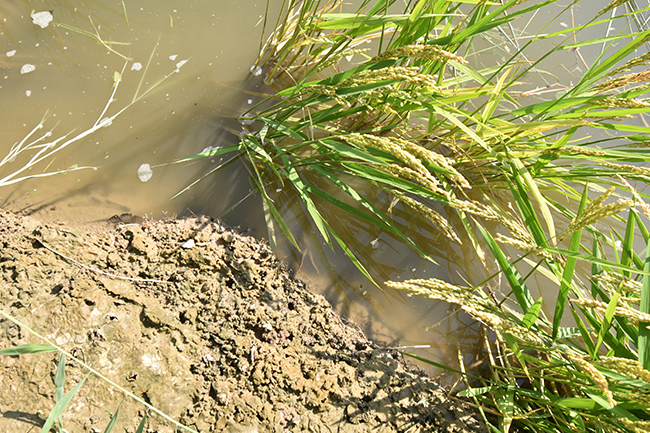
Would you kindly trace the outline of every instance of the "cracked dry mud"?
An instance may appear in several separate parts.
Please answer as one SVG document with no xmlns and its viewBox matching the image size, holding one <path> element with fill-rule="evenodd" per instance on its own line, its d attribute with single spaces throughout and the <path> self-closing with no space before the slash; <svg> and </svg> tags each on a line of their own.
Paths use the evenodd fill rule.
<svg viewBox="0 0 650 433">
<path fill-rule="evenodd" d="M 80 230 L 61 225 L 42 225 L 35 220 L 0 211 L 0 303 L 3 309 L 118 384 L 189 427 L 200 432 L 398 432 L 485 432 L 479 417 L 460 400 L 449 399 L 436 381 L 407 366 L 398 353 L 378 348 L 359 331 L 341 320 L 322 297 L 310 293 L 301 281 L 293 280 L 265 243 L 238 234 L 207 218 L 155 221 L 98 230 Z M 0 358 L 0 431 L 38 431 L 55 402 L 54 374 L 60 354 L 53 352 Z M 63 427 L 69 432 L 103 432 L 122 399 L 122 393 L 91 374 L 63 415 Z M 127 397 L 112 432 L 135 432 L 145 410 L 143 405 Z M 0 347 L 42 342 L 6 319 L 0 319 Z M 87 374 L 82 366 L 69 359 L 66 364 L 66 393 Z M 149 414 L 146 432 L 173 432 L 175 427 L 156 414 Z M 132 278 L 120 279 L 106 274 Z"/>
</svg>

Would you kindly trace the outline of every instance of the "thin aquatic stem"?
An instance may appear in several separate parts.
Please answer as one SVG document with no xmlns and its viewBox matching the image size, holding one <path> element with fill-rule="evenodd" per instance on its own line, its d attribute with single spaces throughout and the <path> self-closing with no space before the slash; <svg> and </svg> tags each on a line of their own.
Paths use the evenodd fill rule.
<svg viewBox="0 0 650 433">
<path fill-rule="evenodd" d="M 96 127 L 102 120 L 106 112 L 114 100 L 114 96 L 117 91 L 119 84 L 121 81 L 123 73 L 127 66 L 128 62 L 125 63 L 120 74 L 116 72 L 114 76 L 114 83 L 112 92 L 107 102 L 102 111 L 98 117 L 94 125 L 92 126 Z"/>
</svg>

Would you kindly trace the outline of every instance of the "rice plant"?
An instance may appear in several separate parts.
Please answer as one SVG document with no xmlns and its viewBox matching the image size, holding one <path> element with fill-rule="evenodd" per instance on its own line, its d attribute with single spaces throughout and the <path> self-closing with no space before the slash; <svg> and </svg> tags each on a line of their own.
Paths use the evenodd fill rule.
<svg viewBox="0 0 650 433">
<path fill-rule="evenodd" d="M 277 186 L 290 185 L 302 202 L 315 227 L 329 245 L 338 244 L 367 276 L 373 279 L 344 239 L 333 230 L 323 213 L 325 202 L 396 236 L 426 257 L 427 253 L 402 232 L 390 212 L 397 205 L 421 214 L 452 242 L 459 242 L 459 229 L 482 259 L 485 255 L 473 221 L 484 217 L 496 222 L 513 221 L 512 217 L 488 204 L 497 188 L 525 201 L 522 216 L 528 228 L 509 227 L 511 242 L 535 248 L 557 244 L 556 223 L 551 211 L 570 212 L 544 191 L 553 190 L 576 201 L 576 183 L 597 179 L 600 185 L 621 185 L 617 175 L 633 181 L 644 180 L 647 173 L 635 164 L 649 159 L 640 147 L 613 148 L 604 146 L 611 138 L 588 139 L 591 132 L 614 131 L 636 145 L 642 143 L 646 127 L 619 123 L 619 119 L 648 112 L 650 105 L 637 98 L 645 93 L 642 73 L 608 78 L 645 61 L 642 57 L 630 60 L 623 66 L 617 65 L 645 43 L 648 32 L 631 32 L 617 37 L 631 40 L 622 47 L 610 45 L 577 85 L 557 99 L 520 106 L 513 90 L 536 66 L 523 58 L 526 47 L 539 40 L 560 39 L 553 52 L 576 47 L 568 41 L 582 30 L 602 22 L 603 10 L 591 22 L 558 34 L 549 34 L 528 40 L 505 64 L 476 70 L 460 53 L 469 51 L 474 38 L 555 2 L 551 1 L 522 8 L 513 0 L 497 7 L 489 2 L 480 2 L 464 13 L 460 3 L 420 1 L 401 14 L 388 14 L 392 1 L 381 1 L 355 14 L 333 13 L 339 3 L 292 2 L 262 52 L 256 73 L 266 70 L 265 80 L 277 93 L 241 117 L 250 132 L 243 133 L 239 144 L 205 152 L 194 157 L 236 152 L 234 158 L 244 157 L 251 162 L 252 179 L 261 195 L 273 238 L 276 224 L 295 246 L 294 238 L 280 214 L 273 193 Z M 341 180 L 349 178 L 365 182 L 385 193 L 383 202 L 370 202 L 360 189 Z M 436 210 L 435 202 L 458 214 L 463 227 L 454 227 Z M 350 56 L 367 60 L 346 68 L 340 65 Z M 372 53 L 359 47 L 368 41 L 376 41 Z M 581 42 L 579 46 L 601 43 L 601 39 Z M 528 214 L 536 206 L 539 210 L 531 221 Z"/>
<path fill-rule="evenodd" d="M 648 323 L 650 318 L 650 251 L 643 260 L 632 244 L 642 238 L 648 245 L 650 208 L 644 189 L 650 179 L 646 115 L 650 56 L 645 52 L 650 34 L 644 26 L 650 7 L 641 8 L 633 1 L 613 1 L 581 25 L 567 25 L 555 33 L 542 29 L 522 39 L 517 31 L 545 10 L 555 17 L 572 13 L 575 2 L 467 1 L 409 0 L 401 13 L 393 0 L 364 1 L 356 13 L 343 13 L 339 2 L 289 1 L 252 72 L 263 75 L 273 96 L 241 116 L 245 130 L 236 145 L 204 152 L 195 158 L 228 153 L 247 160 L 266 213 L 272 242 L 278 228 L 296 246 L 294 238 L 279 210 L 278 188 L 292 188 L 319 234 L 332 248 L 337 244 L 366 276 L 379 284 L 351 246 L 353 241 L 335 230 L 326 208 L 333 206 L 399 239 L 427 258 L 434 253 L 404 234 L 403 225 L 395 216 L 398 209 L 420 216 L 452 243 L 468 242 L 488 273 L 486 279 L 460 287 L 435 279 L 388 283 L 389 287 L 458 304 L 493 332 L 485 337 L 487 377 L 470 379 L 463 394 L 474 399 L 484 412 L 499 415 L 498 431 L 508 431 L 513 426 L 529 431 L 647 431 L 650 426 Z M 526 83 L 545 73 L 545 60 L 555 54 L 573 50 L 587 69 L 574 82 L 525 88 Z M 496 35 L 507 43 L 506 60 L 485 65 L 477 61 L 483 40 L 493 41 Z M 557 294 L 552 302 L 535 299 L 526 282 L 538 276 L 549 281 Z M 584 30 L 606 28 L 605 36 L 583 39 Z M 590 65 L 579 53 L 588 46 L 598 53 Z M 591 265 L 591 274 L 577 271 Z M 624 231 L 611 224 L 624 224 Z M 575 326 L 562 326 L 569 319 Z"/>
<path fill-rule="evenodd" d="M 497 300 L 487 284 L 470 287 L 459 287 L 436 280 L 416 280 L 386 283 L 390 287 L 428 298 L 442 300 L 456 304 L 485 325 L 490 331 L 481 342 L 487 355 L 483 363 L 488 373 L 480 378 L 474 376 L 466 380 L 467 388 L 459 395 L 474 398 L 479 406 L 499 416 L 498 431 L 508 431 L 512 426 L 529 431 L 564 431 L 645 432 L 650 425 L 650 363 L 648 341 L 650 278 L 650 248 L 646 252 L 646 259 L 641 261 L 632 248 L 634 233 L 639 230 L 648 246 L 650 238 L 639 214 L 634 210 L 629 212 L 625 232 L 612 231 L 613 238 L 622 238 L 620 254 L 610 248 L 610 258 L 605 253 L 610 240 L 597 231 L 585 236 L 581 227 L 573 232 L 570 253 L 556 256 L 558 260 L 542 259 L 559 267 L 557 286 L 560 290 L 555 310 L 550 319 L 543 313 L 541 298 L 523 308 L 530 299 L 525 283 L 512 263 L 504 262 L 501 271 L 514 277 L 507 279 L 518 303 L 509 305 L 505 296 Z M 592 264 L 591 274 L 586 279 L 574 273 L 576 260 L 583 260 Z M 575 326 L 559 326 L 565 307 L 571 313 Z M 575 221 L 579 221 L 588 210 L 584 200 Z M 494 253 L 499 255 L 498 246 L 493 244 Z M 578 244 L 586 253 L 578 253 Z M 591 241 L 591 245 L 580 245 L 586 241 Z"/>
</svg>

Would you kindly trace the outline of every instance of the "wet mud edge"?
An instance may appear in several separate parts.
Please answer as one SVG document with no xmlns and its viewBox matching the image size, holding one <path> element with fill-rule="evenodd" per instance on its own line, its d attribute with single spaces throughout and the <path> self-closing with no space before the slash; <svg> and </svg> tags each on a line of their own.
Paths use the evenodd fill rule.
<svg viewBox="0 0 650 433">
<path fill-rule="evenodd" d="M 0 304 L 3 310 L 129 391 L 197 432 L 304 432 L 486 432 L 478 414 L 460 399 L 450 398 L 437 382 L 407 364 L 399 353 L 378 348 L 359 331 L 336 315 L 323 297 L 310 293 L 303 283 L 292 278 L 265 243 L 239 234 L 206 217 L 149 221 L 113 228 L 77 229 L 61 224 L 44 225 L 33 219 L 0 211 Z M 39 431 L 55 402 L 54 376 L 60 353 L 47 353 L 0 357 L 0 431 Z M 63 427 L 70 432 L 103 432 L 124 394 L 91 374 L 63 414 Z M 135 432 L 147 408 L 127 396 L 112 432 Z M 4 318 L 0 319 L 0 348 L 30 343 L 43 343 L 23 329 Z M 66 393 L 88 373 L 78 362 L 66 360 Z M 149 413 L 146 432 L 173 432 L 175 427 L 159 416 Z"/>
</svg>

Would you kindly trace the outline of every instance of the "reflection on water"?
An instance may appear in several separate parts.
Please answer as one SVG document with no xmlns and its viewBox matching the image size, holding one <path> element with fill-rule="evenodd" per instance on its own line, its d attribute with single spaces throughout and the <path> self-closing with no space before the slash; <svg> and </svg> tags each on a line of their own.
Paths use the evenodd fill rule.
<svg viewBox="0 0 650 433">
<path fill-rule="evenodd" d="M 234 142 L 241 127 L 236 117 L 263 96 L 259 80 L 248 72 L 257 55 L 262 28 L 258 24 L 266 6 L 265 1 L 223 2 L 173 2 L 148 0 L 135 3 L 92 1 L 49 1 L 47 9 L 53 11 L 54 21 L 44 29 L 31 22 L 32 3 L 23 0 L 0 4 L 1 74 L 0 78 L 2 154 L 22 138 L 47 114 L 45 129 L 52 128 L 57 136 L 89 128 L 98 119 L 112 92 L 115 72 L 123 70 L 120 86 L 108 114 L 113 114 L 174 69 L 180 60 L 190 59 L 178 74 L 161 84 L 143 101 L 128 109 L 108 127 L 77 143 L 31 173 L 66 169 L 74 164 L 99 167 L 98 171 L 79 171 L 41 180 L 33 180 L 0 190 L 0 206 L 16 211 L 28 211 L 44 221 L 62 220 L 72 224 L 88 224 L 126 212 L 158 218 L 194 214 L 221 216 L 227 224 L 249 230 L 250 235 L 266 237 L 266 228 L 259 197 L 252 194 L 246 166 L 240 162 L 233 163 L 172 201 L 168 198 L 221 162 L 219 158 L 178 165 L 160 165 L 198 153 L 209 146 L 217 147 Z M 478 326 L 453 306 L 408 297 L 400 292 L 377 288 L 367 281 L 340 251 L 331 251 L 315 234 L 295 194 L 278 188 L 275 198 L 295 235 L 299 235 L 300 252 L 283 243 L 279 253 L 301 277 L 326 296 L 340 312 L 356 321 L 372 338 L 390 346 L 432 345 L 418 354 L 442 363 L 456 364 L 456 345 L 469 355 L 477 348 Z M 466 280 L 476 284 L 486 276 L 469 243 L 457 246 L 398 208 L 392 212 L 396 223 L 439 263 L 428 262 L 389 235 L 348 215 L 338 215 L 323 203 L 324 214 L 329 212 L 335 231 L 346 234 L 349 242 L 378 281 L 434 277 L 461 284 Z M 563 67 L 527 75 L 522 91 L 566 86 L 581 73 L 576 54 L 564 52 L 555 60 Z M 500 56 L 516 50 L 515 43 L 496 32 L 491 40 L 477 41 L 476 52 L 469 52 L 468 59 L 476 65 L 499 63 Z M 540 30 L 552 17 L 535 17 L 520 30 L 518 44 Z M 137 169 L 144 163 L 151 165 L 153 177 L 146 184 L 138 181 Z M 71 28 L 83 30 L 111 43 L 110 47 L 130 59 L 129 63 L 90 37 Z M 375 196 L 375 202 L 388 208 L 387 197 Z M 24 64 L 35 65 L 32 73 L 20 74 Z M 608 2 L 588 2 L 594 9 Z M 143 64 L 141 69 L 133 68 L 134 61 Z"/>
</svg>

